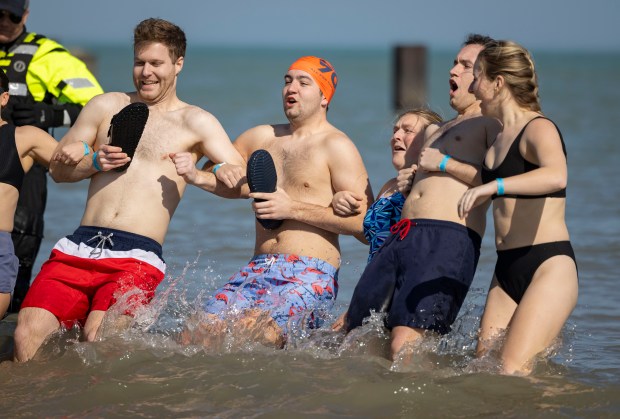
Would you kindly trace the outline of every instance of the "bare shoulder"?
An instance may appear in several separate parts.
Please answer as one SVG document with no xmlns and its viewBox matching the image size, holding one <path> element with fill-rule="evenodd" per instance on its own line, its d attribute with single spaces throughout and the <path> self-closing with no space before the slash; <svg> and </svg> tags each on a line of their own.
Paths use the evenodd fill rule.
<svg viewBox="0 0 620 419">
<path fill-rule="evenodd" d="M 116 113 L 131 102 L 131 94 L 122 92 L 108 92 L 95 96 L 86 104 L 85 109 L 91 110 L 102 111 L 109 114 L 111 112 Z"/>
<path fill-rule="evenodd" d="M 338 128 L 334 128 L 327 131 L 326 132 L 322 139 L 327 150 L 335 152 L 340 149 L 352 149 L 357 150 L 356 146 L 350 137 L 343 132 L 337 129 Z"/>
<path fill-rule="evenodd" d="M 205 124 L 209 127 L 215 125 L 219 126 L 221 124 L 214 115 L 198 106 L 184 103 L 178 110 L 178 114 L 183 124 L 191 129 L 205 130 Z"/>
<path fill-rule="evenodd" d="M 545 141 L 551 139 L 555 139 L 560 140 L 560 135 L 559 130 L 555 124 L 550 120 L 544 117 L 540 118 L 533 119 L 528 125 L 524 133 L 524 141 L 530 142 Z"/>
<path fill-rule="evenodd" d="M 290 130 L 286 124 L 278 125 L 271 125 L 265 124 L 253 127 L 243 132 L 234 142 L 238 147 L 242 147 L 247 150 L 254 150 L 263 147 L 267 142 L 275 139 L 277 136 L 290 135 Z"/>
</svg>

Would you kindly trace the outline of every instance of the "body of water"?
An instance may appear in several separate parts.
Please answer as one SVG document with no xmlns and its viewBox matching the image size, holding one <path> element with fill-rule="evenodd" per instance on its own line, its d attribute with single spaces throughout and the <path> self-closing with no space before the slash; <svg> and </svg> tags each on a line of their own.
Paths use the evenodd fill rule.
<svg viewBox="0 0 620 419">
<path fill-rule="evenodd" d="M 152 306 L 139 315 L 130 332 L 97 343 L 79 343 L 74 332 L 50 339 L 36 360 L 20 365 L 9 362 L 0 363 L 1 409 L 5 417 L 39 416 L 246 417 L 497 417 L 618 417 L 620 413 L 620 314 L 616 264 L 620 255 L 619 143 L 614 123 L 620 114 L 619 55 L 533 52 L 539 75 L 543 111 L 560 126 L 567 146 L 569 166 L 567 221 L 579 265 L 580 293 L 578 305 L 564 330 L 562 340 L 546 362 L 541 362 L 529 378 L 500 376 L 473 361 L 475 335 L 495 261 L 492 222 L 484 238 L 481 258 L 474 284 L 452 333 L 439 341 L 430 341 L 410 362 L 393 365 L 380 355 L 386 351 L 386 339 L 381 328 L 370 325 L 360 334 L 343 339 L 328 332 L 293 339 L 285 350 L 275 351 L 231 342 L 226 349 L 216 353 L 175 344 L 174 336 L 195 308 L 200 294 L 211 292 L 252 257 L 254 238 L 254 217 L 248 200 L 225 200 L 189 186 L 171 224 L 163 252 L 169 269 Z M 232 139 L 256 124 L 285 122 L 281 104 L 283 76 L 289 64 L 301 55 L 321 55 L 331 61 L 339 75 L 339 86 L 329 110 L 329 120 L 353 139 L 364 158 L 375 193 L 392 174 L 389 145 L 394 112 L 391 106 L 391 50 L 233 50 L 189 48 L 177 89 L 181 99 L 205 108 L 218 118 Z M 45 237 L 38 262 L 39 267 L 57 239 L 73 231 L 80 224 L 88 183 L 57 185 L 50 181 Z M 97 57 L 97 76 L 106 91 L 131 89 L 132 49 L 100 46 L 89 49 Z M 345 309 L 367 259 L 367 248 L 351 237 L 343 237 L 337 314 Z M 456 51 L 428 52 L 429 105 L 448 119 L 454 115 L 448 104 L 448 72 Z"/>
</svg>

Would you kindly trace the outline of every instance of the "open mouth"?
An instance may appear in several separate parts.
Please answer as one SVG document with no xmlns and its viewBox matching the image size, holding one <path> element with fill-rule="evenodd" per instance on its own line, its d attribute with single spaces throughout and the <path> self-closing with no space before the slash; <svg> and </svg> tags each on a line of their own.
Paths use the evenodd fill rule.
<svg viewBox="0 0 620 419">
<path fill-rule="evenodd" d="M 449 80 L 450 92 L 454 92 L 454 91 L 458 90 L 458 84 L 452 79 Z"/>
</svg>

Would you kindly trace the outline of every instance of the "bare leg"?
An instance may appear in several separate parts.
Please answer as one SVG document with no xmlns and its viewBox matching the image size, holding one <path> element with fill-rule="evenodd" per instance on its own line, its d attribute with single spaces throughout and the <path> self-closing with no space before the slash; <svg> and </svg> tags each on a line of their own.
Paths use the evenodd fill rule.
<svg viewBox="0 0 620 419">
<path fill-rule="evenodd" d="M 499 285 L 496 278 L 493 278 L 487 298 L 481 321 L 476 352 L 476 356 L 480 357 L 486 354 L 493 346 L 497 338 L 508 326 L 517 306 L 515 302 Z"/>
<path fill-rule="evenodd" d="M 10 304 L 11 300 L 11 294 L 9 293 L 0 293 L 0 319 L 4 318 L 4 316 L 6 313 Z"/>
<path fill-rule="evenodd" d="M 509 374 L 522 373 L 529 374 L 531 367 L 530 363 L 536 355 L 549 347 L 559 334 L 569 316 L 576 305 L 578 293 L 578 284 L 576 267 L 572 259 L 567 256 L 556 256 L 544 262 L 538 269 L 513 317 L 501 355 L 503 363 L 503 372 Z"/>
<path fill-rule="evenodd" d="M 257 309 L 251 309 L 244 312 L 242 317 L 238 320 L 239 332 L 241 338 L 246 338 L 250 341 L 259 343 L 265 346 L 272 347 L 279 349 L 283 348 L 285 343 L 285 339 L 281 328 L 270 315 L 269 312 Z"/>
<path fill-rule="evenodd" d="M 115 335 L 129 328 L 133 319 L 131 316 L 125 315 L 113 315 L 110 311 L 92 310 L 88 317 L 84 329 L 84 334 L 85 340 L 91 342 Z"/>
<path fill-rule="evenodd" d="M 392 329 L 391 336 L 391 347 L 390 354 L 393 361 L 396 360 L 399 353 L 403 348 L 406 344 L 410 344 L 418 341 L 423 338 L 426 331 L 423 329 L 416 328 L 412 328 L 405 326 L 397 326 Z"/>
<path fill-rule="evenodd" d="M 44 309 L 29 307 L 20 309 L 18 317 L 18 323 L 14 334 L 15 346 L 15 362 L 24 362 L 29 360 L 34 356 L 41 345 L 48 336 L 59 329 L 60 324 L 54 314 Z"/>
<path fill-rule="evenodd" d="M 224 321 L 218 317 L 212 314 L 200 313 L 189 318 L 185 328 L 180 334 L 179 339 L 180 343 L 184 345 L 194 344 L 198 345 L 202 345 L 206 348 L 215 350 L 222 347 L 226 333 L 226 325 Z"/>
</svg>

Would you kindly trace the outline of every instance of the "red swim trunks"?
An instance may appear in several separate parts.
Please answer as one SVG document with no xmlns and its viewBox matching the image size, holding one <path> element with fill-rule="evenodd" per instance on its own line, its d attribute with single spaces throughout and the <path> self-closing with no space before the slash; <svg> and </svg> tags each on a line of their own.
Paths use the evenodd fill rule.
<svg viewBox="0 0 620 419">
<path fill-rule="evenodd" d="M 62 239 L 54 246 L 49 259 L 45 262 L 27 294 L 21 308 L 32 307 L 45 309 L 54 314 L 61 324 L 71 328 L 76 321 L 83 325 L 90 311 L 95 310 L 105 311 L 124 293 L 140 290 L 128 299 L 129 307 L 146 304 L 152 299 L 156 288 L 163 279 L 166 265 L 162 258 L 161 245 L 150 238 L 114 229 L 81 226 L 72 234 Z M 129 308 L 125 314 L 132 314 Z"/>
</svg>

